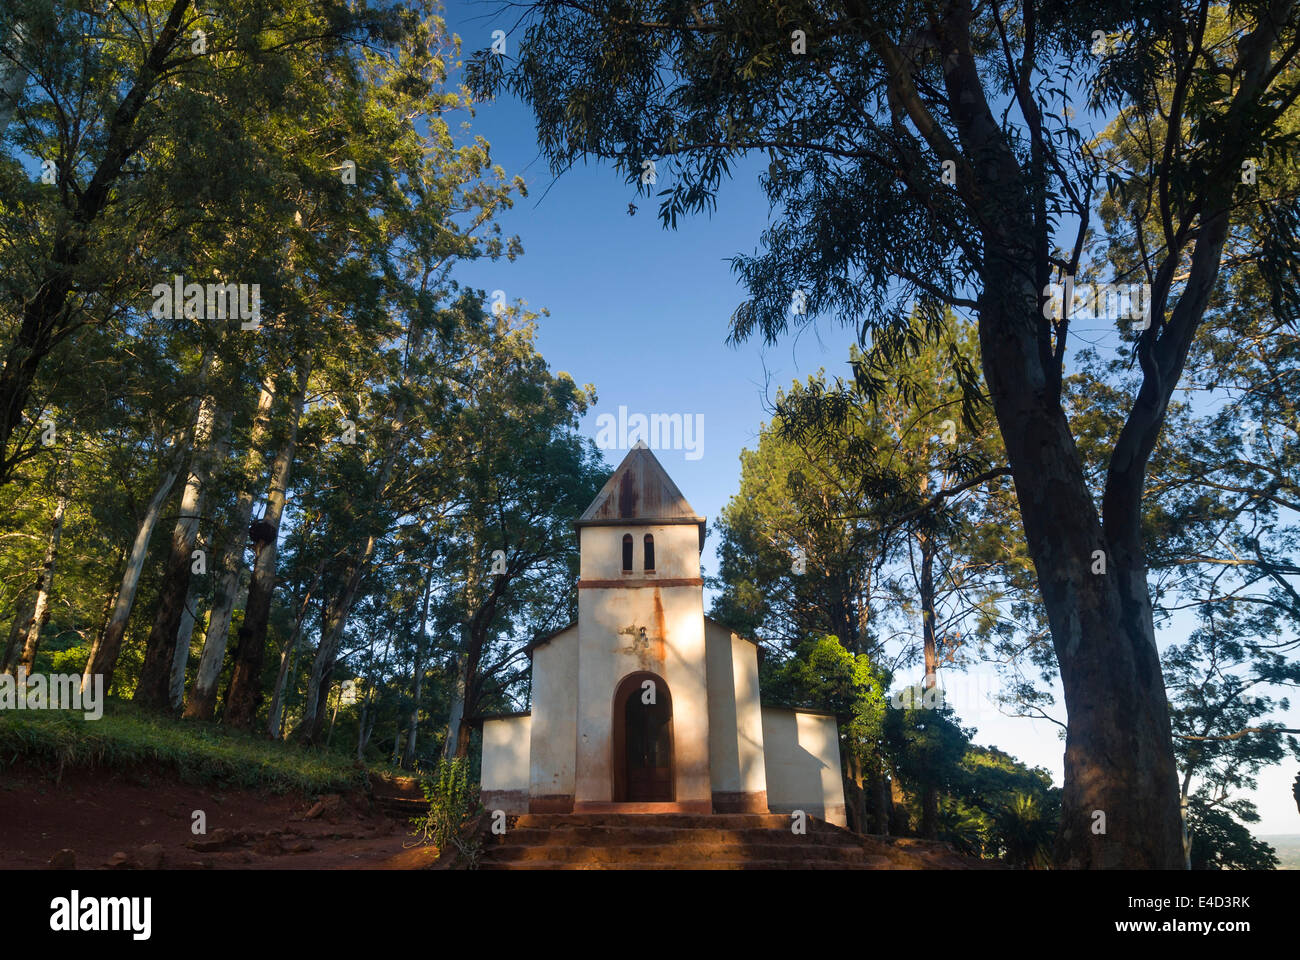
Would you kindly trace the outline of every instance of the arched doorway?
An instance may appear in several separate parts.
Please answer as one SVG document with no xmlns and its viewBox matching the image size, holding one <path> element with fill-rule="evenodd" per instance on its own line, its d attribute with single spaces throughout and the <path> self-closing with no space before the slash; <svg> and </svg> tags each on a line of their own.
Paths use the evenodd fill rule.
<svg viewBox="0 0 1300 960">
<path fill-rule="evenodd" d="M 671 802 L 675 798 L 671 696 L 667 685 L 661 677 L 649 672 L 636 672 L 624 678 L 617 689 L 613 704 L 613 801 L 618 802 Z"/>
</svg>

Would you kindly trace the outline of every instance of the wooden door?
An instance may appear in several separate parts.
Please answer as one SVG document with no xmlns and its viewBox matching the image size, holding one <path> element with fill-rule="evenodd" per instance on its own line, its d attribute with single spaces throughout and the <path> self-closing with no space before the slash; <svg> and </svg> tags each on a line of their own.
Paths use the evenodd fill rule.
<svg viewBox="0 0 1300 960">
<path fill-rule="evenodd" d="M 658 697 L 656 703 L 645 704 L 638 688 L 626 697 L 624 712 L 626 800 L 630 802 L 665 802 L 673 800 L 671 715 L 671 702 L 665 697 Z"/>
<path fill-rule="evenodd" d="M 673 796 L 672 732 L 672 700 L 664 681 L 651 674 L 629 676 L 624 682 L 615 701 L 615 799 L 632 803 L 671 803 Z M 655 702 L 648 705 L 643 694 L 642 681 L 653 678 L 655 685 Z"/>
</svg>

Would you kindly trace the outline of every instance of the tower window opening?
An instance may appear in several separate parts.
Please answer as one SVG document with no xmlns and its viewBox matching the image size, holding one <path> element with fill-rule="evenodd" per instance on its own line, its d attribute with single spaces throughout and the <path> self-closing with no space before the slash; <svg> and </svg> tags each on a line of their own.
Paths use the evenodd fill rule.
<svg viewBox="0 0 1300 960">
<path fill-rule="evenodd" d="M 653 536 L 647 533 L 644 537 L 644 571 L 653 571 L 655 568 L 655 553 Z"/>
<path fill-rule="evenodd" d="M 631 572 L 633 569 L 633 538 L 631 534 L 624 534 L 622 541 L 622 568 L 624 572 Z"/>
</svg>

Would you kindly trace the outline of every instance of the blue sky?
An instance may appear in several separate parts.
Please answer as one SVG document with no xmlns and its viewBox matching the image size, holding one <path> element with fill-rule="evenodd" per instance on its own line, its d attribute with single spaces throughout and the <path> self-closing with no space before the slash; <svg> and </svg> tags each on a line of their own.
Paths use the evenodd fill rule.
<svg viewBox="0 0 1300 960">
<path fill-rule="evenodd" d="M 740 164 L 722 191 L 716 213 L 682 219 L 674 232 L 660 226 L 656 201 L 639 196 L 608 163 L 576 167 L 555 181 L 538 151 L 535 120 L 521 103 L 507 100 L 479 106 L 471 131 L 491 143 L 493 159 L 510 175 L 523 175 L 531 194 L 499 219 L 504 233 L 520 236 L 525 254 L 514 262 L 469 264 L 457 271 L 458 281 L 550 313 L 539 321 L 537 345 L 552 367 L 596 387 L 598 402 L 583 422 L 584 433 L 596 438 L 596 417 L 625 405 L 630 412 L 703 415 L 702 457 L 688 460 L 682 450 L 654 451 L 695 509 L 712 522 L 739 486 L 741 449 L 755 446 L 759 425 L 767 419 L 764 403 L 779 387 L 824 369 L 830 374 L 848 374 L 847 357 L 854 332 L 825 319 L 767 349 L 755 340 L 736 348 L 725 344 L 730 314 L 745 296 L 727 261 L 736 254 L 754 252 L 770 215 L 757 178 L 766 161 L 757 157 Z M 1061 783 L 1063 743 L 1053 722 L 1004 717 L 988 702 L 997 685 L 991 668 L 944 679 L 962 723 L 978 727 L 977 742 L 999 746 L 1030 765 L 1043 766 Z M 1300 833 L 1300 824 L 1290 792 L 1294 760 L 1262 772 L 1255 800 L 1263 821 L 1252 828 L 1256 834 Z M 496 4 L 451 0 L 445 16 L 467 52 L 490 44 L 492 30 L 512 26 L 485 16 Z M 716 572 L 717 534 L 711 530 L 702 556 L 707 573 Z M 616 465 L 623 453 L 614 449 L 605 454 Z M 628 202 L 636 202 L 639 212 L 629 217 Z"/>
</svg>

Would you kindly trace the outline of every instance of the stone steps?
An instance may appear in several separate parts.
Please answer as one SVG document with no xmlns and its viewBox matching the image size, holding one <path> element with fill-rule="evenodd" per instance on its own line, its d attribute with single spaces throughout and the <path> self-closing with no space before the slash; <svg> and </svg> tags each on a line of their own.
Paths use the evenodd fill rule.
<svg viewBox="0 0 1300 960">
<path fill-rule="evenodd" d="M 508 818 L 506 835 L 485 834 L 480 869 L 580 870 L 705 869 L 899 869 L 947 866 L 941 844 L 906 850 L 883 838 L 866 838 L 810 817 L 805 834 L 793 834 L 789 816 L 773 814 L 653 814 L 603 813 L 531 814 Z"/>
<path fill-rule="evenodd" d="M 549 830 L 566 826 L 615 826 L 620 827 L 637 826 L 675 829 L 696 826 L 731 829 L 754 828 L 789 830 L 791 821 L 789 817 L 777 814 L 660 814 L 594 813 L 590 814 L 520 814 L 515 820 L 518 827 L 537 827 Z"/>
<path fill-rule="evenodd" d="M 586 846 L 505 844 L 493 849 L 493 859 L 496 863 L 538 861 L 573 863 L 605 863 L 628 862 L 669 865 L 682 860 L 696 862 L 750 860 L 773 861 L 777 860 L 863 862 L 867 855 L 861 847 L 814 844 L 803 845 L 716 842 L 712 843 L 665 843 L 646 845 Z"/>
<path fill-rule="evenodd" d="M 401 797 L 383 796 L 374 796 L 372 800 L 373 807 L 377 811 L 405 821 L 415 817 L 420 817 L 426 815 L 430 809 L 427 800 Z"/>
<path fill-rule="evenodd" d="M 632 826 L 567 826 L 550 830 L 538 827 L 512 828 L 502 840 L 507 844 L 595 846 L 616 845 L 703 844 L 707 843 L 806 845 L 810 842 L 856 847 L 860 846 L 853 837 L 811 831 L 808 835 L 796 835 L 788 831 L 699 827 L 667 828 Z"/>
<path fill-rule="evenodd" d="M 425 816 L 428 812 L 428 801 L 424 798 L 419 779 L 414 777 L 394 776 L 371 776 L 371 802 L 374 810 L 407 822 L 414 817 Z"/>
<path fill-rule="evenodd" d="M 479 869 L 486 870 L 662 870 L 666 869 L 685 870 L 843 870 L 866 869 L 910 869 L 895 864 L 886 857 L 874 857 L 861 863 L 809 860 L 723 860 L 701 861 L 681 860 L 670 864 L 639 862 L 591 862 L 533 861 L 502 863 L 488 860 L 481 862 Z"/>
</svg>

